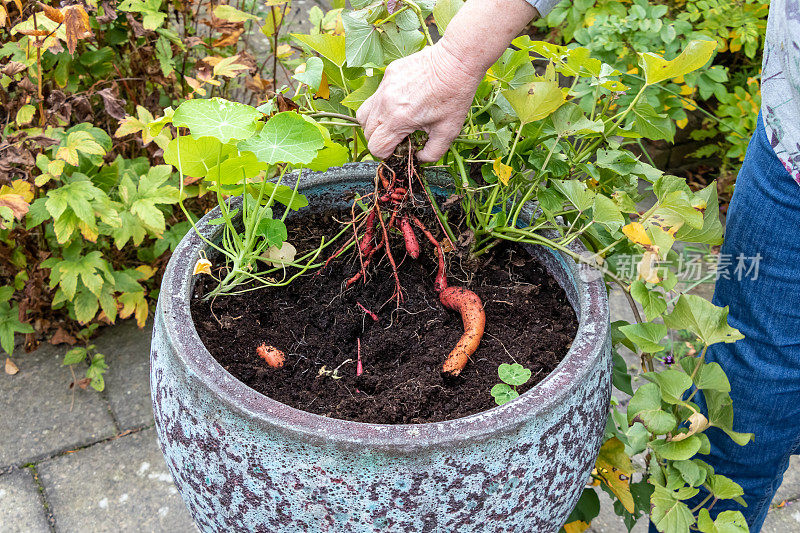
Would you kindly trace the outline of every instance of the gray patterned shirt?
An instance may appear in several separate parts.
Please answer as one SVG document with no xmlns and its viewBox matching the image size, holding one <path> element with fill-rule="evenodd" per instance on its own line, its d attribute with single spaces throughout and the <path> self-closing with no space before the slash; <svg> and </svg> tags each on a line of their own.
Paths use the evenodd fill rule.
<svg viewBox="0 0 800 533">
<path fill-rule="evenodd" d="M 786 169 L 796 182 L 800 185 L 800 0 L 771 0 L 763 57 L 761 90 L 762 100 L 761 110 L 767 136 L 774 151 Z M 560 0 L 526 0 L 544 17 Z"/>
</svg>

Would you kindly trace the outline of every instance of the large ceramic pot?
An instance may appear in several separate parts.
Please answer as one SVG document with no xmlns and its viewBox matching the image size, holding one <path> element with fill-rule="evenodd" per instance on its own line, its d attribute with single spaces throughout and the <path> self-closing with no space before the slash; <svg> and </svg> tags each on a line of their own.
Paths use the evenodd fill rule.
<svg viewBox="0 0 800 533">
<path fill-rule="evenodd" d="M 475 415 L 442 422 L 411 425 L 379 425 L 337 420 L 299 410 L 270 399 L 243 384 L 221 367 L 200 340 L 190 314 L 194 264 L 205 245 L 191 230 L 176 248 L 165 273 L 157 306 L 151 356 L 151 387 L 158 438 L 172 476 L 200 530 L 211 532 L 459 532 L 499 532 L 540 533 L 557 532 L 574 506 L 586 482 L 600 446 L 608 412 L 611 382 L 608 304 L 602 280 L 584 274 L 570 258 L 540 247 L 531 250 L 561 284 L 579 319 L 579 331 L 565 358 L 550 375 L 516 400 Z M 347 205 L 345 197 L 355 189 L 369 189 L 374 181 L 375 165 L 354 164 L 320 173 L 304 173 L 299 187 L 313 205 Z M 197 227 L 209 240 L 219 236 L 220 227 L 206 224 L 219 213 L 212 211 Z"/>
</svg>

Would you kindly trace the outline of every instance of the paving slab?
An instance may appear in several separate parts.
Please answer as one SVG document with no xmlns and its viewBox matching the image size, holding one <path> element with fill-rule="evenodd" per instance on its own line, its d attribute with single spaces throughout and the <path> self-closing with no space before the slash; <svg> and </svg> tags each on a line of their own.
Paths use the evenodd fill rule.
<svg viewBox="0 0 800 533">
<path fill-rule="evenodd" d="M 73 377 L 69 368 L 60 364 L 67 349 L 46 344 L 33 352 L 16 356 L 15 361 L 21 370 L 15 375 L 0 375 L 0 469 L 9 465 L 20 465 L 63 451 L 89 444 L 114 435 L 116 429 L 105 399 L 94 390 L 68 389 Z"/>
<path fill-rule="evenodd" d="M 15 469 L 10 472 L 0 476 L 0 530 L 4 533 L 49 533 L 50 529 L 39 492 L 32 475 L 28 469 Z"/>
<path fill-rule="evenodd" d="M 152 323 L 148 323 L 143 330 L 139 328 L 134 320 L 125 320 L 102 331 L 100 335 L 93 341 L 98 352 L 105 355 L 109 368 L 104 377 L 106 385 L 105 392 L 112 410 L 122 431 L 151 425 L 153 421 L 152 408 L 149 389 L 149 360 Z"/>
<path fill-rule="evenodd" d="M 800 503 L 795 502 L 794 505 L 790 503 L 781 508 L 771 509 L 768 514 L 760 533 L 793 533 L 800 532 Z"/>
<path fill-rule="evenodd" d="M 180 496 L 174 486 L 157 443 L 154 429 L 148 429 L 98 444 L 82 450 L 41 462 L 38 466 L 39 478 L 43 486 L 55 520 L 56 531 L 89 533 L 110 531 L 192 533 L 197 531 Z"/>
<path fill-rule="evenodd" d="M 784 475 L 783 482 L 777 491 L 773 500 L 773 505 L 779 504 L 784 501 L 793 501 L 800 500 L 800 457 L 794 455 L 790 460 L 789 466 Z M 797 509 L 800 510 L 800 505 Z M 800 531 L 800 526 L 797 530 Z"/>
</svg>

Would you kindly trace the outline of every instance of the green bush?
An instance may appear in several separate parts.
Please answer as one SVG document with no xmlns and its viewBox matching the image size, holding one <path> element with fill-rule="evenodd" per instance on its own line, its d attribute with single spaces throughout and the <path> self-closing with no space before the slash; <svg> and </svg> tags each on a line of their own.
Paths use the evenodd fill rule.
<svg viewBox="0 0 800 533">
<path fill-rule="evenodd" d="M 579 0 L 559 3 L 537 26 L 552 29 L 552 39 L 559 43 L 575 42 L 591 50 L 592 54 L 622 72 L 625 83 L 635 87 L 643 82 L 635 72 L 637 53 L 648 51 L 673 56 L 692 39 L 709 38 L 716 40 L 718 45 L 711 67 L 673 80 L 660 94 L 651 96 L 649 102 L 655 109 L 668 115 L 679 128 L 687 127 L 688 119 L 687 112 L 694 112 L 700 119 L 688 136 L 703 145 L 692 156 L 701 159 L 712 158 L 719 163 L 719 176 L 723 178 L 737 173 L 750 138 L 755 129 L 760 102 L 759 76 L 769 2 L 765 0 L 699 0 L 671 1 L 664 0 L 621 2 L 609 0 Z"/>
</svg>

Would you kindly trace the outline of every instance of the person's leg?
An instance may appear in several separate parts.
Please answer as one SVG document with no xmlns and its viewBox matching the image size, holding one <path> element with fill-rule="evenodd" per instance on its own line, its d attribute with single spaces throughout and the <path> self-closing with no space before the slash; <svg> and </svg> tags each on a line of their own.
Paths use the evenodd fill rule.
<svg viewBox="0 0 800 533">
<path fill-rule="evenodd" d="M 800 445 L 800 187 L 789 175 L 772 150 L 759 117 L 759 126 L 750 143 L 745 161 L 739 175 L 728 213 L 725 240 L 720 253 L 730 260 L 728 275 L 717 280 L 713 302 L 719 306 L 730 306 L 729 323 L 745 335 L 744 339 L 732 344 L 715 344 L 708 351 L 706 360 L 719 362 L 730 380 L 734 412 L 734 430 L 755 433 L 755 440 L 742 448 L 715 427 L 706 431 L 712 443 L 710 456 L 698 456 L 713 466 L 716 472 L 732 479 L 742 486 L 748 507 L 744 508 L 731 500 L 718 501 L 711 509 L 712 517 L 725 510 L 741 510 L 753 533 L 760 530 L 774 494 L 781 482 L 790 457 Z M 734 271 L 739 257 L 746 258 L 746 264 L 757 263 L 757 272 Z"/>
</svg>

